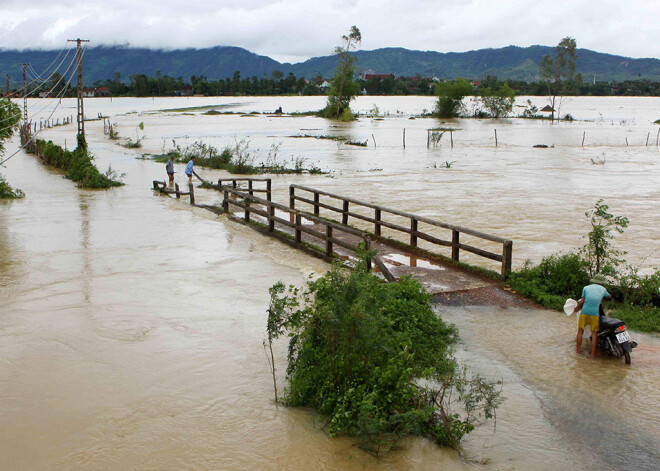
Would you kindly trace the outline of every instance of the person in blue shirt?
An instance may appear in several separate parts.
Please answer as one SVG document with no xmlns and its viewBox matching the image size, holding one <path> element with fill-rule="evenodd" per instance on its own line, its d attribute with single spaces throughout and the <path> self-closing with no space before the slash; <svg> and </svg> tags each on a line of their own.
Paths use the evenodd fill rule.
<svg viewBox="0 0 660 471">
<path fill-rule="evenodd" d="M 189 179 L 189 183 L 192 184 L 193 170 L 195 156 L 192 156 L 185 169 L 185 173 L 188 177 Z"/>
<path fill-rule="evenodd" d="M 591 330 L 591 357 L 595 358 L 596 354 L 597 338 L 599 327 L 599 310 L 602 299 L 611 299 L 611 295 L 607 291 L 602 285 L 606 283 L 606 278 L 601 274 L 597 274 L 590 280 L 591 284 L 583 288 L 582 294 L 575 309 L 576 312 L 582 309 L 578 322 L 578 328 L 576 342 L 576 352 L 580 355 L 582 339 L 585 327 L 588 325 Z"/>
</svg>

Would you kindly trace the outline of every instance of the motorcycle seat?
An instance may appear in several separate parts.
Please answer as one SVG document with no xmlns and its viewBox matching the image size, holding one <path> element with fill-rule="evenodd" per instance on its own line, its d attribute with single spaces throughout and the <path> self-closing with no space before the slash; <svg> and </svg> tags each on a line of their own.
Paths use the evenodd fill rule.
<svg viewBox="0 0 660 471">
<path fill-rule="evenodd" d="M 620 325 L 624 325 L 624 322 L 618 319 L 602 316 L 600 318 L 600 329 L 602 330 L 609 329 L 613 329 L 619 326 Z"/>
</svg>

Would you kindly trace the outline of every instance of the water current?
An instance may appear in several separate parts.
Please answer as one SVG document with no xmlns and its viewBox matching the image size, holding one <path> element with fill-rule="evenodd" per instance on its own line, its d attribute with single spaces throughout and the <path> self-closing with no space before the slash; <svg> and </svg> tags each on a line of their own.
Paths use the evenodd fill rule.
<svg viewBox="0 0 660 471">
<path fill-rule="evenodd" d="M 555 312 L 522 308 L 437 307 L 439 315 L 458 326 L 462 338 L 456 356 L 474 371 L 502 381 L 506 399 L 494 423 L 481 425 L 466 441 L 463 455 L 420 439 L 407 439 L 399 450 L 379 459 L 363 452 L 349 438 L 327 438 L 313 412 L 275 406 L 263 345 L 268 288 L 278 280 L 301 285 L 308 274 L 325 272 L 327 266 L 231 221 L 150 191 L 151 180 L 165 178 L 163 165 L 136 157 L 200 140 L 221 148 L 244 138 L 257 162 L 264 161 L 275 144 L 280 162 L 301 158 L 331 173 L 324 175 L 273 176 L 274 199 L 286 202 L 288 184 L 295 182 L 413 212 L 513 239 L 515 267 L 553 252 L 581 246 L 587 229 L 583 213 L 602 197 L 615 213 L 628 216 L 632 224 L 616 243 L 628 252 L 627 259 L 646 268 L 659 265 L 660 177 L 654 120 L 660 118 L 659 98 L 572 98 L 562 106 L 578 120 L 551 126 L 548 122 L 515 119 L 438 121 L 411 117 L 433 107 L 432 97 L 360 97 L 352 108 L 366 113 L 377 105 L 383 119 L 362 118 L 351 124 L 334 124 L 318 118 L 233 114 L 204 115 L 210 109 L 243 113 L 271 111 L 281 105 L 286 113 L 321 108 L 322 97 L 195 98 L 90 99 L 85 102 L 87 116 L 107 115 L 123 137 L 144 136 L 142 149 L 128 150 L 103 135 L 103 121 L 86 121 L 89 145 L 99 167 L 124 173 L 126 186 L 105 191 L 82 190 L 33 157 L 20 153 L 8 161 L 2 173 L 28 196 L 23 200 L 0 203 L 0 470 L 132 469 L 496 469 L 657 469 L 660 465 L 660 339 L 632 332 L 640 347 L 634 351 L 632 367 L 573 354 L 575 320 Z M 39 136 L 72 147 L 76 124 L 43 130 Z M 437 147 L 427 148 L 427 128 L 453 126 L 453 149 L 446 133 Z M 356 147 L 315 137 L 336 134 L 369 143 L 367 147 Z M 75 101 L 65 99 L 52 117 L 75 116 Z M 197 190 L 199 202 L 217 202 L 220 195 L 210 190 Z M 276 345 L 281 384 L 287 345 Z M 199 168 L 198 172 L 210 180 L 229 176 L 226 172 Z M 31 99 L 30 112 L 34 115 L 48 103 Z M 184 183 L 183 166 L 177 166 L 177 181 Z M 14 140 L 6 145 L 8 154 L 18 147 Z"/>
</svg>

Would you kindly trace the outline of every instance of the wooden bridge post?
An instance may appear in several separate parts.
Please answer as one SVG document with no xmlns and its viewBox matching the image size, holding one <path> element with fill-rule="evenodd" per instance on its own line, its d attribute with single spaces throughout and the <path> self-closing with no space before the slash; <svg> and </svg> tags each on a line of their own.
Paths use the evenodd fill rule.
<svg viewBox="0 0 660 471">
<path fill-rule="evenodd" d="M 254 181 L 250 180 L 248 182 L 248 194 L 251 196 L 253 196 L 253 182 Z"/>
<path fill-rule="evenodd" d="M 235 190 L 237 187 L 237 182 L 234 178 L 232 181 L 232 185 Z"/>
<path fill-rule="evenodd" d="M 295 210 L 295 187 L 291 186 L 289 188 L 289 206 L 291 210 Z"/>
<path fill-rule="evenodd" d="M 249 198 L 244 198 L 245 208 L 244 214 L 244 218 L 245 222 L 250 222 L 250 213 L 249 206 L 250 208 L 251 199 Z"/>
<path fill-rule="evenodd" d="M 417 247 L 417 234 L 416 236 L 418 229 L 418 220 L 414 218 L 411 218 L 411 228 L 410 241 L 410 245 L 414 247 Z"/>
<path fill-rule="evenodd" d="M 452 260 L 458 261 L 459 259 L 460 241 L 460 233 L 458 230 L 454 229 L 452 231 Z"/>
<path fill-rule="evenodd" d="M 180 193 L 179 184 L 177 183 L 175 183 L 175 194 L 177 199 L 180 199 Z"/>
<path fill-rule="evenodd" d="M 364 238 L 365 249 L 367 252 L 371 250 L 371 238 L 367 235 L 365 235 Z M 367 257 L 366 264 L 367 262 L 367 270 L 370 272 L 372 268 L 372 262 L 370 257 Z"/>
<path fill-rule="evenodd" d="M 266 182 L 266 199 L 269 201 L 271 201 L 272 195 L 272 184 L 271 179 L 268 179 Z"/>
<path fill-rule="evenodd" d="M 503 279 L 506 279 L 511 271 L 512 265 L 512 240 L 508 240 L 503 243 L 503 248 L 502 275 Z"/>
<path fill-rule="evenodd" d="M 320 196 L 319 193 L 315 192 L 314 195 L 314 214 L 315 216 L 319 216 L 319 200 Z"/>
<path fill-rule="evenodd" d="M 275 207 L 269 204 L 268 208 L 268 212 L 269 216 L 268 221 L 268 230 L 273 233 L 275 224 L 274 218 L 275 216 Z"/>
<path fill-rule="evenodd" d="M 296 213 L 295 216 L 295 240 L 296 244 L 300 244 L 302 239 L 301 235 L 302 233 L 300 229 L 302 225 L 302 217 L 300 213 Z"/>
<path fill-rule="evenodd" d="M 222 179 L 218 179 L 217 184 L 220 190 L 222 187 Z"/>
<path fill-rule="evenodd" d="M 381 209 L 376 207 L 375 212 L 375 218 L 374 216 L 375 222 L 375 235 L 377 236 L 381 236 L 381 223 L 380 225 L 381 219 Z"/>
<path fill-rule="evenodd" d="M 189 183 L 189 188 L 190 204 L 193 205 L 195 204 L 194 188 L 194 184 L 192 183 L 193 182 Z"/>
<path fill-rule="evenodd" d="M 333 231 L 332 226 L 328 225 L 326 227 L 326 255 L 330 256 L 331 258 L 333 254 L 333 250 L 332 237 Z"/>
<path fill-rule="evenodd" d="M 229 195 L 227 190 L 224 190 L 223 193 L 223 202 L 222 204 L 223 206 L 223 210 L 226 214 L 229 210 Z"/>
<path fill-rule="evenodd" d="M 349 216 L 348 214 L 349 208 L 349 201 L 345 200 L 344 199 L 343 204 L 342 224 L 347 225 Z"/>
</svg>

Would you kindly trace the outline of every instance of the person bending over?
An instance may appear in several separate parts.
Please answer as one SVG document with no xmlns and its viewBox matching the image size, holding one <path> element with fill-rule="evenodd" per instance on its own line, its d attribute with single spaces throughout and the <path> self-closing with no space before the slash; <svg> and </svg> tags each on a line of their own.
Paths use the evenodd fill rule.
<svg viewBox="0 0 660 471">
<path fill-rule="evenodd" d="M 576 312 L 582 309 L 578 322 L 578 328 L 576 340 L 576 352 L 580 354 L 583 335 L 585 327 L 588 325 L 591 330 L 591 357 L 595 359 L 596 353 L 597 341 L 597 337 L 599 329 L 599 308 L 603 299 L 611 300 L 611 296 L 603 286 L 606 282 L 606 278 L 601 274 L 597 274 L 590 280 L 591 284 L 583 288 L 582 294 L 579 300 L 574 312 Z"/>
</svg>

